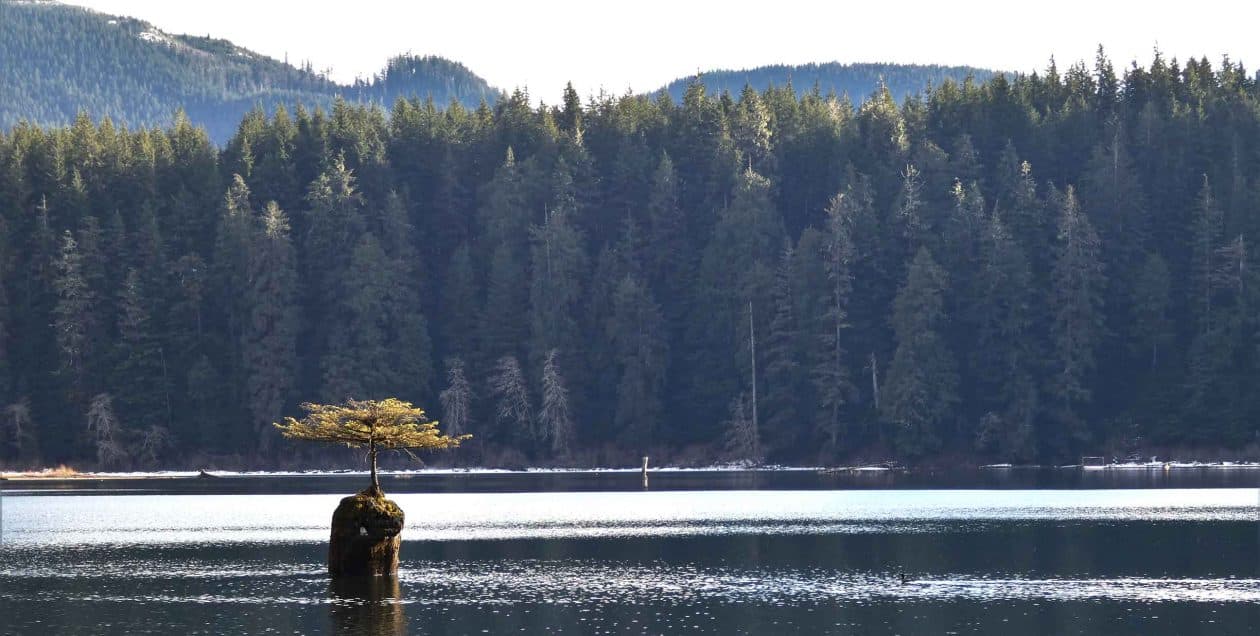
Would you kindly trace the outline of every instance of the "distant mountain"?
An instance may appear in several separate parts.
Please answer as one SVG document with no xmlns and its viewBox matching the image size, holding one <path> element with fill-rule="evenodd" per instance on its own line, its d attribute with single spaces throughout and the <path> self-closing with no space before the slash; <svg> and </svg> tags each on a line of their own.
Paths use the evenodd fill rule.
<svg viewBox="0 0 1260 636">
<path fill-rule="evenodd" d="M 260 104 L 271 110 L 276 104 L 327 106 L 338 96 L 354 101 L 370 101 L 390 104 L 399 96 L 431 97 L 441 105 L 455 99 L 472 108 L 482 100 L 494 102 L 499 92 L 460 63 L 436 57 L 401 56 L 390 61 L 384 71 L 371 80 L 346 86 L 331 81 L 308 67 L 298 68 L 220 39 L 168 34 L 141 20 L 107 15 L 46 0 L 0 0 L 0 130 L 6 130 L 23 120 L 43 124 L 65 124 L 81 111 L 131 126 L 168 124 L 177 109 L 183 108 L 193 122 L 205 126 L 214 140 L 222 142 L 233 133 L 244 112 Z"/>
<path fill-rule="evenodd" d="M 938 86 L 948 78 L 960 82 L 969 76 L 981 83 L 996 74 L 991 70 L 964 66 L 910 65 L 874 63 L 844 64 L 834 62 L 822 64 L 773 65 L 741 70 L 716 70 L 701 72 L 700 78 L 708 91 L 714 93 L 728 91 L 735 96 L 747 84 L 761 91 L 771 86 L 784 87 L 790 81 L 798 92 L 811 91 L 816 84 L 822 93 L 848 94 L 855 103 L 860 102 L 877 90 L 882 80 L 898 101 L 931 85 Z M 677 79 L 661 89 L 668 92 L 674 99 L 680 99 L 694 76 Z"/>
</svg>

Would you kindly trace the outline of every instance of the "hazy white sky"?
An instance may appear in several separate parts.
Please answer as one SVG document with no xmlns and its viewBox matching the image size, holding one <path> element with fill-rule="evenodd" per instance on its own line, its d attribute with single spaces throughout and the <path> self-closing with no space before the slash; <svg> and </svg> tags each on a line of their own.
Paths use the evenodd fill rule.
<svg viewBox="0 0 1260 636">
<path fill-rule="evenodd" d="M 1208 56 L 1215 65 L 1226 52 L 1253 71 L 1260 62 L 1260 1 L 1204 0 L 1177 3 L 1100 0 L 1004 1 L 989 0 L 891 1 L 798 0 L 695 2 L 684 0 L 625 0 L 617 3 L 573 0 L 443 0 L 439 2 L 371 0 L 66 0 L 108 13 L 136 16 L 168 32 L 220 36 L 248 48 L 296 63 L 308 59 L 341 81 L 379 71 L 387 58 L 398 53 L 435 54 L 459 60 L 500 88 L 528 86 L 534 98 L 556 103 L 565 81 L 572 80 L 579 93 L 645 91 L 701 69 L 750 67 L 764 64 L 839 61 L 961 64 L 1019 71 L 1042 69 L 1053 53 L 1062 67 L 1081 58 L 1092 62 L 1097 44 L 1103 44 L 1119 68 L 1136 59 L 1146 65 L 1156 45 L 1170 57 Z"/>
</svg>

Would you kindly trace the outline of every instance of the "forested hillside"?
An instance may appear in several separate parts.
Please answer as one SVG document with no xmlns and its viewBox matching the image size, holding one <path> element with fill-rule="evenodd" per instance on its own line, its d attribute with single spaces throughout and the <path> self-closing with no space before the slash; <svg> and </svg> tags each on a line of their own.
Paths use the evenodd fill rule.
<svg viewBox="0 0 1260 636">
<path fill-rule="evenodd" d="M 18 127 L 0 136 L 0 388 L 2 457 L 10 462 L 98 462 L 104 466 L 174 465 L 235 454 L 263 465 L 292 458 L 269 426 L 303 401 L 396 396 L 427 406 L 449 432 L 475 434 L 456 462 L 624 464 L 647 452 L 662 461 L 739 459 L 811 463 L 887 457 L 1032 461 L 1164 446 L 1238 448 L 1256 442 L 1260 419 L 1259 282 L 1247 254 L 1260 230 L 1260 88 L 1240 65 L 1162 59 L 1117 74 L 1102 55 L 1095 65 L 941 87 L 899 105 L 885 89 L 856 106 L 833 97 L 781 88 L 717 97 L 693 82 L 681 100 L 628 96 L 583 104 L 572 91 L 558 108 L 534 109 L 520 92 L 477 110 L 400 100 L 390 111 L 338 102 L 328 111 L 251 113 L 222 151 L 184 118 L 170 128 L 127 131 L 81 118 L 67 128 Z"/>
<path fill-rule="evenodd" d="M 48 125 L 68 125 L 79 112 L 112 119 L 116 124 L 133 127 L 169 124 L 181 108 L 217 142 L 227 141 L 246 112 L 261 104 L 270 111 L 278 104 L 328 108 L 337 95 L 352 101 L 391 104 L 397 97 L 431 97 L 441 105 L 456 100 L 473 109 L 482 100 L 495 101 L 498 92 L 461 64 L 436 57 L 401 56 L 389 62 L 380 75 L 343 87 L 316 73 L 309 65 L 297 68 L 219 39 L 167 34 L 148 23 L 132 18 L 110 16 L 53 2 L 0 0 L 0 126 L 7 129 L 22 121 Z"/>
<path fill-rule="evenodd" d="M 719 94 L 724 91 L 738 94 L 746 84 L 759 90 L 792 85 L 799 91 L 812 91 L 815 87 L 823 94 L 832 93 L 860 101 L 883 85 L 887 87 L 897 102 L 933 86 L 940 86 L 948 79 L 960 84 L 970 78 L 977 82 L 985 82 L 995 74 L 992 70 L 960 66 L 867 63 L 847 64 L 833 62 L 824 64 L 772 65 L 740 70 L 711 70 L 702 72 L 702 79 L 711 94 Z M 691 80 L 684 78 L 672 82 L 663 88 L 676 100 L 682 99 Z"/>
</svg>

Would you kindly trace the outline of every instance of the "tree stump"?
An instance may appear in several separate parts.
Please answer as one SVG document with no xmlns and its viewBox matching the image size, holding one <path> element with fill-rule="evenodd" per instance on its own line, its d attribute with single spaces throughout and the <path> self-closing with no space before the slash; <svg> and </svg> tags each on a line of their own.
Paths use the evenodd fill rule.
<svg viewBox="0 0 1260 636">
<path fill-rule="evenodd" d="M 361 576 L 392 576 L 397 573 L 401 540 L 400 534 L 404 523 L 404 513 L 394 501 L 385 498 L 383 492 L 374 487 L 349 497 L 343 498 L 333 515 L 328 560 L 329 572 L 332 577 Z"/>
</svg>

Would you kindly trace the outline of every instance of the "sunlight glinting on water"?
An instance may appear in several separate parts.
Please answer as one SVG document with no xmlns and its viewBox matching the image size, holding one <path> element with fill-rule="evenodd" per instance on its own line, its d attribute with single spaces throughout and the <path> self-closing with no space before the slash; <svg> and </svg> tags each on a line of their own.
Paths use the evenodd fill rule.
<svg viewBox="0 0 1260 636">
<path fill-rule="evenodd" d="M 892 572 L 838 572 L 824 568 L 804 569 L 713 568 L 690 565 L 645 564 L 566 559 L 542 560 L 525 559 L 495 562 L 427 561 L 406 562 L 398 578 L 412 593 L 399 602 L 406 604 L 456 604 L 543 603 L 566 604 L 638 603 L 698 604 L 716 602 L 800 605 L 833 602 L 877 602 L 895 600 L 1018 600 L 1172 602 L 1236 602 L 1260 604 L 1260 579 L 1207 578 L 1203 579 L 1136 577 L 1100 578 L 1050 578 L 980 577 L 957 574 L 935 574 L 901 583 Z M 68 600 L 123 603 L 147 602 L 164 603 L 282 604 L 336 602 L 324 594 L 327 583 L 319 564 L 305 564 L 279 569 L 242 562 L 226 564 L 162 563 L 160 568 L 134 569 L 126 562 L 87 562 L 69 569 L 35 565 L 15 570 L 0 570 L 0 580 L 22 578 L 141 579 L 149 586 L 181 589 L 186 593 L 102 593 L 78 594 L 70 589 L 57 592 Z M 251 588 L 244 580 L 271 579 L 267 595 L 240 593 Z M 212 591 L 189 593 L 189 587 L 210 585 Z M 22 600 L 21 591 L 8 592 L 9 600 Z M 40 592 L 40 600 L 49 600 L 46 592 Z"/>
<path fill-rule="evenodd" d="M 972 531 L 996 521 L 1257 521 L 1257 491 L 1253 489 L 1167 490 L 1010 491 L 797 491 L 481 493 L 403 494 L 394 497 L 408 514 L 405 541 L 425 541 L 635 537 L 760 534 L 850 534 Z M 340 498 L 333 495 L 138 495 L 122 497 L 67 496 L 9 498 L 3 541 L 12 546 L 58 545 L 317 542 L 326 539 L 329 512 Z"/>
</svg>

